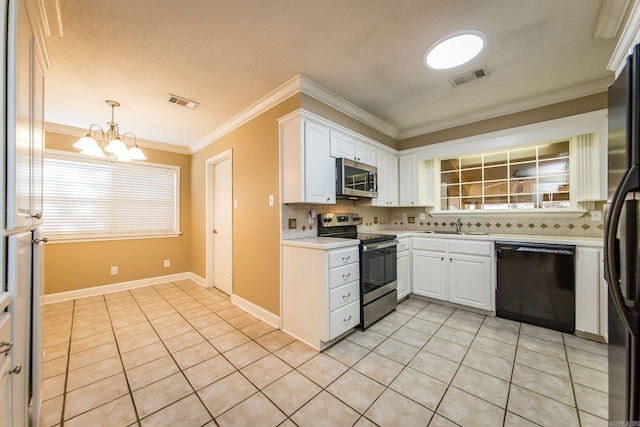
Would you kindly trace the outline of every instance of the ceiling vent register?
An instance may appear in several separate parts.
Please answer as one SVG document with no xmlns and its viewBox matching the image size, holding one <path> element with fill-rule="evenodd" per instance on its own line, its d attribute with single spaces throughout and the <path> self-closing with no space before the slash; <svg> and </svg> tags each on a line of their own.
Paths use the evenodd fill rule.
<svg viewBox="0 0 640 427">
<path fill-rule="evenodd" d="M 194 109 L 199 106 L 199 102 L 194 101 L 178 96 L 170 94 L 169 93 L 168 100 L 169 102 L 175 104 L 191 109 Z"/>
<path fill-rule="evenodd" d="M 456 76 L 449 79 L 450 84 L 455 88 L 461 85 L 478 79 L 490 75 L 490 73 L 486 65 L 482 67 L 472 70 Z"/>
</svg>

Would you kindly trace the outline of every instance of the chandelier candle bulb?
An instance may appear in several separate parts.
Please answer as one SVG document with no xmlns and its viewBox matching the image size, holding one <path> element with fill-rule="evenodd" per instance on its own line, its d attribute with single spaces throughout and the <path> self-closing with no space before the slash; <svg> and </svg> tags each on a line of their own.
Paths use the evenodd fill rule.
<svg viewBox="0 0 640 427">
<path fill-rule="evenodd" d="M 111 106 L 111 121 L 107 122 L 109 129 L 105 132 L 103 128 L 95 123 L 91 125 L 87 134 L 72 145 L 81 151 L 81 154 L 87 155 L 92 157 L 107 158 L 112 162 L 119 161 L 146 160 L 146 156 L 138 146 L 136 136 L 131 132 L 119 133 L 118 125 L 114 120 L 114 108 L 121 106 L 117 101 L 107 100 L 104 102 Z M 134 146 L 128 149 L 123 139 L 129 134 L 134 140 Z M 98 135 L 102 148 L 98 145 L 97 140 Z M 92 131 L 94 127 L 98 128 Z"/>
</svg>

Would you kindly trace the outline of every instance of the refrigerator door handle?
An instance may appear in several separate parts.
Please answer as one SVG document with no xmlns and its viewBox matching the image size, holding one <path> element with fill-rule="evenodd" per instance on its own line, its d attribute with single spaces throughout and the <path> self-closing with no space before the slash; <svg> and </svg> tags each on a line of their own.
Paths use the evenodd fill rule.
<svg viewBox="0 0 640 427">
<path fill-rule="evenodd" d="M 625 327 L 634 339 L 638 339 L 638 330 L 634 325 L 638 324 L 638 314 L 626 306 L 619 283 L 620 279 L 616 266 L 618 262 L 616 247 L 616 234 L 626 194 L 638 190 L 637 183 L 640 176 L 640 171 L 635 164 L 624 176 L 614 194 L 606 223 L 605 232 L 605 243 L 604 248 L 606 264 L 605 266 L 608 278 L 607 282 L 611 293 L 612 299 L 617 310 Z"/>
</svg>

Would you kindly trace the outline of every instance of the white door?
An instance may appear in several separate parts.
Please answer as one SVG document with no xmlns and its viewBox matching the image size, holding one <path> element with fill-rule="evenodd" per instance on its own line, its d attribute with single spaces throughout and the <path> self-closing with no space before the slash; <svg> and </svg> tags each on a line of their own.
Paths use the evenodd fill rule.
<svg viewBox="0 0 640 427">
<path fill-rule="evenodd" d="M 214 181 L 213 186 L 214 190 L 213 205 L 213 237 L 214 243 L 213 247 L 214 259 L 214 286 L 231 296 L 232 290 L 232 178 L 231 159 L 228 158 L 213 165 L 214 170 L 213 177 Z"/>
<path fill-rule="evenodd" d="M 16 374 L 12 380 L 12 396 L 15 426 L 27 426 L 27 410 L 29 401 L 28 392 L 29 394 L 28 380 L 30 376 L 29 368 L 30 348 L 30 335 L 32 268 L 32 232 L 23 232 L 8 236 L 8 282 L 7 289 L 12 299 L 8 307 L 12 322 L 12 334 L 13 346 L 9 354 L 11 356 Z"/>
</svg>

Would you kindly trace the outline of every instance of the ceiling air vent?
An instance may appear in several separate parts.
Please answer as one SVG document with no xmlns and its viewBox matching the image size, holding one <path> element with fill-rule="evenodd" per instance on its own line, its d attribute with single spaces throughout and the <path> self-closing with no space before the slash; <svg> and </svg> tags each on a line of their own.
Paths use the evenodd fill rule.
<svg viewBox="0 0 640 427">
<path fill-rule="evenodd" d="M 448 80 L 454 88 L 468 82 L 490 75 L 490 73 L 487 67 L 483 65 L 483 67 L 472 70 L 456 76 Z"/>
<path fill-rule="evenodd" d="M 181 97 L 175 95 L 169 94 L 168 99 L 169 102 L 172 103 L 191 109 L 194 109 L 199 106 L 199 102 L 194 101 Z"/>
</svg>

